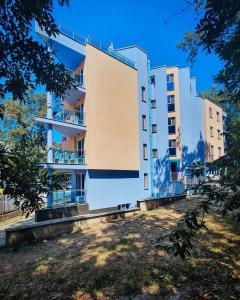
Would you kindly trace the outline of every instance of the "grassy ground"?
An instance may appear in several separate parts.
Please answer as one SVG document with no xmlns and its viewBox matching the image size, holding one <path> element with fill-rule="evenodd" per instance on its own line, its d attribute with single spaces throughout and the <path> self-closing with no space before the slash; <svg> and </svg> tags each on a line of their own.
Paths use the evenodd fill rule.
<svg viewBox="0 0 240 300">
<path fill-rule="evenodd" d="M 175 205 L 144 213 L 140 213 L 133 218 L 91 226 L 87 229 L 75 234 L 61 236 L 52 240 L 40 242 L 32 245 L 22 247 L 16 251 L 4 249 L 0 250 L 0 299 L 132 299 L 240 299 L 240 229 L 232 224 L 230 220 L 222 218 L 213 212 L 207 218 L 208 232 L 201 232 L 194 252 L 194 257 L 186 261 L 171 257 L 151 246 L 152 242 L 159 234 L 173 225 L 187 206 L 194 205 L 194 201 L 183 201 Z"/>
</svg>

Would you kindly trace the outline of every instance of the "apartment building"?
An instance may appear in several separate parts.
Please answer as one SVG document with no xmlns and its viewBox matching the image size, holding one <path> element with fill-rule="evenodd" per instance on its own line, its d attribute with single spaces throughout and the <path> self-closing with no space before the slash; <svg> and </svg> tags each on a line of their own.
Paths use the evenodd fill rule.
<svg viewBox="0 0 240 300">
<path fill-rule="evenodd" d="M 48 207 L 60 204 L 88 202 L 90 209 L 110 207 L 126 208 L 135 205 L 137 200 L 153 197 L 163 197 L 184 193 L 183 179 L 186 167 L 195 160 L 205 161 L 205 136 L 209 126 L 206 126 L 205 106 L 207 101 L 197 96 L 196 89 L 196 80 L 190 76 L 189 68 L 170 67 L 166 66 L 151 68 L 148 53 L 138 46 L 131 46 L 119 49 L 113 49 L 113 44 L 106 48 L 90 39 L 85 39 L 76 34 L 61 27 L 59 36 L 50 37 L 36 25 L 36 31 L 44 41 L 54 52 L 58 60 L 62 62 L 76 80 L 78 88 L 67 91 L 60 101 L 48 92 L 47 97 L 47 114 L 45 118 L 36 118 L 40 122 L 48 125 L 47 159 L 44 164 L 50 173 L 57 169 L 71 174 L 71 181 L 67 190 L 61 191 L 50 191 L 48 197 Z"/>
<path fill-rule="evenodd" d="M 205 136 L 205 156 L 207 162 L 211 162 L 215 160 L 224 155 L 224 144 L 225 140 L 224 133 L 224 125 L 226 114 L 221 107 L 212 102 L 207 99 L 204 99 L 204 114 Z"/>
</svg>

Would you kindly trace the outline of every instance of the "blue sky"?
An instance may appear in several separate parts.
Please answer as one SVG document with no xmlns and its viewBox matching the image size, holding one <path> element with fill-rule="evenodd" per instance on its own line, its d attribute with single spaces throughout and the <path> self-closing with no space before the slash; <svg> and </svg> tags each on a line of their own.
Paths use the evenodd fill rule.
<svg viewBox="0 0 240 300">
<path fill-rule="evenodd" d="M 136 44 L 143 48 L 149 53 L 149 57 L 151 61 L 151 66 L 170 65 L 179 65 L 180 67 L 190 65 L 187 61 L 187 54 L 177 48 L 175 44 L 182 40 L 184 32 L 193 30 L 195 22 L 195 15 L 192 9 L 179 14 L 175 14 L 186 6 L 185 0 L 170 0 L 166 1 L 160 0 L 154 0 L 150 1 L 142 0 L 126 0 L 116 1 L 104 0 L 100 1 L 94 0 L 70 0 L 70 8 L 66 7 L 62 8 L 55 5 L 54 15 L 57 23 L 64 25 L 84 36 L 89 36 L 108 46 L 112 41 L 115 48 Z M 213 77 L 221 67 L 221 63 L 215 55 L 207 55 L 201 52 L 198 56 L 197 60 L 192 69 L 191 74 L 197 78 L 197 87 L 198 91 L 210 88 L 213 83 Z M 167 18 L 169 20 L 166 25 Z"/>
</svg>

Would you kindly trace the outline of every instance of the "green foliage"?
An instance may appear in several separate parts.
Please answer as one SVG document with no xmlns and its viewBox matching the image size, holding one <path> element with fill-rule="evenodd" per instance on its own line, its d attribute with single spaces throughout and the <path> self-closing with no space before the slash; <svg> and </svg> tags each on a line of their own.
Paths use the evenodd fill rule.
<svg viewBox="0 0 240 300">
<path fill-rule="evenodd" d="M 0 98 L 5 98 L 9 93 L 12 94 L 13 100 L 17 99 L 22 100 L 28 98 L 28 92 L 29 88 L 35 89 L 37 86 L 42 85 L 46 86 L 46 90 L 54 93 L 60 97 L 67 89 L 75 86 L 74 81 L 65 68 L 63 64 L 57 63 L 54 59 L 54 53 L 50 52 L 47 47 L 33 39 L 31 34 L 33 21 L 37 21 L 41 29 L 46 31 L 49 36 L 56 36 L 59 32 L 53 18 L 53 0 L 39 0 L 35 1 L 27 0 L 0 0 L 0 77 L 1 81 L 0 86 Z M 58 5 L 69 5 L 69 0 L 57 0 Z"/>
<path fill-rule="evenodd" d="M 35 122 L 36 116 L 43 116 L 46 112 L 46 95 L 42 94 L 31 94 L 31 101 L 25 102 L 6 100 L 2 100 L 3 113 L 3 118 L 0 123 L 0 133 L 1 137 L 0 150 L 0 188 L 4 189 L 4 194 L 15 199 L 15 202 L 27 216 L 36 209 L 43 206 L 48 190 L 52 191 L 65 188 L 69 181 L 69 175 L 62 172 L 56 172 L 49 176 L 48 171 L 40 164 L 46 161 L 46 136 L 47 132 L 45 126 Z"/>
<path fill-rule="evenodd" d="M 14 199 L 15 199 L 15 204 L 19 206 L 26 217 L 36 209 L 43 207 L 45 198 L 48 190 L 55 190 L 64 188 L 66 186 L 69 179 L 69 175 L 61 172 L 56 172 L 49 176 L 47 169 L 41 166 L 39 162 L 44 162 L 45 158 L 45 152 L 43 148 L 41 137 L 36 133 L 30 137 L 23 137 L 18 144 L 8 145 L 0 143 L 0 188 L 2 188 L 4 194 Z"/>
<path fill-rule="evenodd" d="M 37 131 L 42 135 L 42 139 L 45 140 L 46 138 L 46 131 L 44 126 L 36 122 L 35 120 L 37 116 L 46 116 L 46 94 L 33 94 L 31 93 L 29 97 L 32 100 L 24 103 L 17 100 L 13 102 L 12 100 L 2 100 L 2 113 L 3 111 L 2 119 L 0 122 L 0 129 L 1 141 L 8 144 L 17 143 L 19 142 L 23 135 L 31 135 L 31 131 L 33 133 Z"/>
<path fill-rule="evenodd" d="M 189 60 L 193 62 L 196 59 L 198 51 L 201 49 L 208 53 L 215 52 L 224 64 L 223 68 L 215 77 L 216 82 L 224 86 L 225 91 L 228 95 L 228 101 L 235 103 L 239 102 L 240 94 L 240 16 L 240 1 L 232 0 L 192 0 L 193 4 L 195 5 L 195 10 L 200 13 L 197 15 L 198 21 L 196 25 L 194 33 L 188 32 L 184 34 L 184 41 L 178 44 L 178 47 L 189 53 Z"/>
</svg>

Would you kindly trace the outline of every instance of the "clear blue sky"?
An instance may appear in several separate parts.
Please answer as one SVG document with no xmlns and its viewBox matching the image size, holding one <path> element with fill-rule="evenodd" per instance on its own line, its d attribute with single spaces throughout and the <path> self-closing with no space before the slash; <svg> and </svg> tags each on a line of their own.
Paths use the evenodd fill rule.
<svg viewBox="0 0 240 300">
<path fill-rule="evenodd" d="M 144 0 L 121 0 L 117 1 L 103 0 L 70 0 L 70 7 L 59 8 L 56 3 L 54 13 L 57 23 L 64 25 L 84 36 L 89 36 L 106 45 L 112 42 L 115 48 L 137 44 L 148 52 L 151 62 L 151 66 L 170 65 L 179 65 L 180 67 L 190 65 L 187 61 L 187 54 L 176 48 L 176 43 L 182 40 L 184 32 L 193 30 L 195 22 L 195 16 L 192 9 L 176 15 L 174 14 L 187 6 L 185 0 L 170 0 L 166 1 L 160 0 L 154 0 L 150 1 Z M 197 78 L 197 87 L 198 91 L 210 88 L 213 82 L 213 76 L 217 73 L 221 66 L 220 62 L 216 56 L 200 53 L 192 69 L 191 74 Z M 174 15 L 175 15 L 166 24 L 165 20 Z"/>
</svg>

